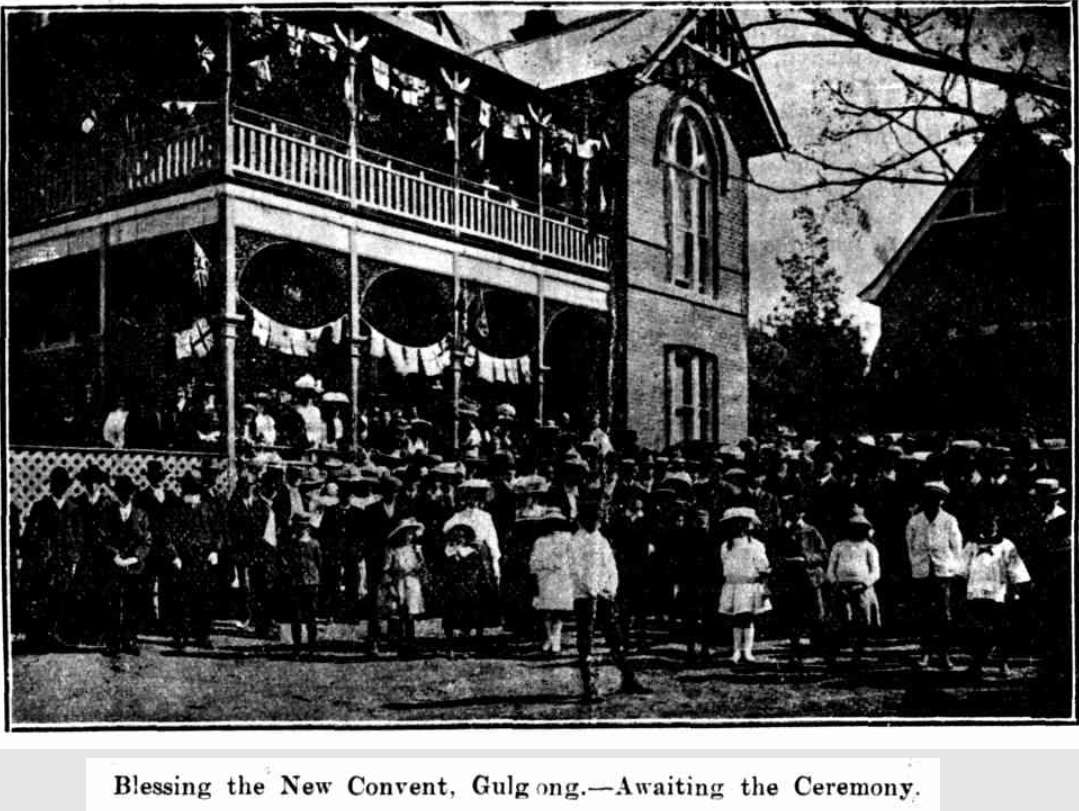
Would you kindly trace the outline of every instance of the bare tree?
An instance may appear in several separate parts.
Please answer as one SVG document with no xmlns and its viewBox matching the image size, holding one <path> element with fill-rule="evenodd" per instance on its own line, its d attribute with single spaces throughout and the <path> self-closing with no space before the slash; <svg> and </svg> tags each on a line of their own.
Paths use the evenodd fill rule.
<svg viewBox="0 0 1079 811">
<path fill-rule="evenodd" d="M 769 10 L 742 25 L 749 45 L 747 59 L 761 60 L 775 53 L 800 49 L 846 49 L 888 60 L 893 81 L 886 90 L 850 77 L 822 81 L 815 93 L 815 108 L 824 123 L 815 141 L 793 146 L 790 154 L 809 171 L 808 180 L 788 187 L 761 185 L 772 190 L 795 192 L 834 187 L 846 198 L 873 182 L 940 186 L 953 177 L 958 167 L 954 155 L 986 132 L 1002 115 L 1010 114 L 1051 141 L 1067 147 L 1072 88 L 1068 67 L 1069 15 L 1065 7 L 1034 10 L 963 8 L 873 7 L 833 9 L 804 7 Z"/>
</svg>

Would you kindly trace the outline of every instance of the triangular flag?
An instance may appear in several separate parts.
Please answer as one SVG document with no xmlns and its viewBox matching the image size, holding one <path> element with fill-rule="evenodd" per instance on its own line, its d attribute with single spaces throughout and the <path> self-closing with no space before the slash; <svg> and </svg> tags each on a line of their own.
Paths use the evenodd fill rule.
<svg viewBox="0 0 1079 811">
<path fill-rule="evenodd" d="M 377 358 L 383 358 L 386 354 L 386 338 L 379 332 L 372 327 L 370 328 L 370 356 Z"/>
<path fill-rule="evenodd" d="M 252 335 L 261 346 L 266 346 L 270 336 L 270 318 L 257 309 L 252 308 Z"/>
<path fill-rule="evenodd" d="M 249 62 L 248 67 L 252 69 L 255 75 L 257 86 L 261 87 L 272 82 L 272 76 L 269 56 L 267 55 L 260 59 Z"/>
</svg>

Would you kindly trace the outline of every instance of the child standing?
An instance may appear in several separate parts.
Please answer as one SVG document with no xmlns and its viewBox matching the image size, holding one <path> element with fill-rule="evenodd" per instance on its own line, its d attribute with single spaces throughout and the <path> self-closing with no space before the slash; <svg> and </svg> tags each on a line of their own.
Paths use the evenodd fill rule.
<svg viewBox="0 0 1079 811">
<path fill-rule="evenodd" d="M 754 617 L 771 609 L 764 582 L 770 570 L 764 545 L 750 534 L 760 524 L 755 509 L 747 507 L 731 507 L 724 512 L 721 519 L 721 529 L 728 535 L 720 550 L 724 581 L 720 595 L 719 612 L 732 618 L 732 664 L 756 661 L 752 651 L 755 637 Z"/>
<path fill-rule="evenodd" d="M 529 568 L 536 581 L 536 595 L 532 603 L 543 617 L 546 638 L 541 649 L 546 654 L 561 654 L 563 616 L 573 610 L 573 585 L 569 571 L 569 556 L 571 539 L 569 524 L 559 508 L 552 506 L 539 515 L 531 519 L 538 534 L 530 555 Z"/>
<path fill-rule="evenodd" d="M 880 576 L 879 552 L 870 540 L 873 530 L 871 522 L 861 513 L 852 516 L 847 523 L 847 538 L 837 542 L 831 550 L 826 575 L 827 581 L 833 585 L 834 616 L 840 628 L 836 631 L 852 638 L 853 665 L 860 666 L 867 628 L 880 626 L 880 610 L 874 587 Z M 834 662 L 836 643 L 828 651 L 828 662 Z"/>
<path fill-rule="evenodd" d="M 569 549 L 569 571 L 573 589 L 577 636 L 578 664 L 581 673 L 582 699 L 585 703 L 594 703 L 600 700 L 591 661 L 594 626 L 599 625 L 607 642 L 611 657 L 621 672 L 621 693 L 640 694 L 651 692 L 638 682 L 631 664 L 625 656 L 615 602 L 618 588 L 618 574 L 610 545 L 600 531 L 602 508 L 597 500 L 584 500 L 578 506 L 578 530 L 572 537 Z"/>
<path fill-rule="evenodd" d="M 450 646 L 449 656 L 454 659 L 458 652 L 453 644 L 457 631 L 467 640 L 470 633 L 475 632 L 477 639 L 482 637 L 483 628 L 494 623 L 491 616 L 495 613 L 496 587 L 491 573 L 487 547 L 478 540 L 472 527 L 466 524 L 456 524 L 445 533 L 444 555 L 445 559 L 442 621 L 443 629 Z"/>
<path fill-rule="evenodd" d="M 290 541 L 285 551 L 288 568 L 293 608 L 291 628 L 294 650 L 298 656 L 302 651 L 302 629 L 305 624 L 307 628 L 307 649 L 313 651 L 317 642 L 317 625 L 316 614 L 320 584 L 320 573 L 322 562 L 321 549 L 318 541 L 312 533 L 311 516 L 306 513 L 298 513 L 292 517 Z"/>
<path fill-rule="evenodd" d="M 401 639 L 398 656 L 405 658 L 415 654 L 415 617 L 425 611 L 420 576 L 424 566 L 423 554 L 417 542 L 424 532 L 423 524 L 413 517 L 402 519 L 387 536 L 387 546 L 382 584 L 382 604 L 389 618 L 397 621 Z"/>
<path fill-rule="evenodd" d="M 971 641 L 972 663 L 968 672 L 975 677 L 981 677 L 994 643 L 998 643 L 1001 675 L 1008 676 L 1007 652 L 1003 637 L 1006 601 L 1010 587 L 1029 583 L 1031 578 L 1013 543 L 1000 535 L 998 518 L 995 507 L 984 504 L 975 517 L 975 540 L 966 544 L 962 554 L 962 567 L 967 578 L 966 603 L 973 626 L 973 637 Z"/>
</svg>

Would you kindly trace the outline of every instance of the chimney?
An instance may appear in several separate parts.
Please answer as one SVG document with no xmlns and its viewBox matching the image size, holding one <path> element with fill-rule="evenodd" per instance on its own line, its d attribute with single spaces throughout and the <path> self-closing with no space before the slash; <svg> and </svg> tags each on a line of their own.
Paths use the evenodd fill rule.
<svg viewBox="0 0 1079 811">
<path fill-rule="evenodd" d="M 526 10 L 524 21 L 521 25 L 511 30 L 512 35 L 517 42 L 524 42 L 558 32 L 564 25 L 558 20 L 557 13 L 551 9 Z"/>
</svg>

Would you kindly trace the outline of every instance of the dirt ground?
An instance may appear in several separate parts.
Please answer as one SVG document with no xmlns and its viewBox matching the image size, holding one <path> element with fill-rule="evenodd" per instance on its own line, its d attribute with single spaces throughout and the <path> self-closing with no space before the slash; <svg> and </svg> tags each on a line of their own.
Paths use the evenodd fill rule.
<svg viewBox="0 0 1079 811">
<path fill-rule="evenodd" d="M 93 648 L 44 654 L 16 653 L 13 659 L 13 724 L 262 721 L 347 722 L 502 721 L 620 719 L 702 720 L 975 717 L 1043 718 L 1064 716 L 1070 711 L 1060 689 L 1049 689 L 1034 660 L 1019 659 L 1007 679 L 992 670 L 979 682 L 962 672 L 967 661 L 960 655 L 954 672 L 912 670 L 914 646 L 895 641 L 873 645 L 861 670 L 828 670 L 820 659 L 810 659 L 801 671 L 788 664 L 784 642 L 760 642 L 757 666 L 732 668 L 721 658 L 702 666 L 687 666 L 683 649 L 660 636 L 631 658 L 652 695 L 617 695 L 618 675 L 605 656 L 599 660 L 604 702 L 590 707 L 577 701 L 579 685 L 571 630 L 561 657 L 543 658 L 535 648 L 497 635 L 473 656 L 449 660 L 436 622 L 422 624 L 419 655 L 409 660 L 368 654 L 354 626 L 323 626 L 320 650 L 306 659 L 294 659 L 285 629 L 279 642 L 257 640 L 219 624 L 212 650 L 173 651 L 162 637 L 145 637 L 141 657 L 125 656 L 117 663 Z"/>
</svg>

